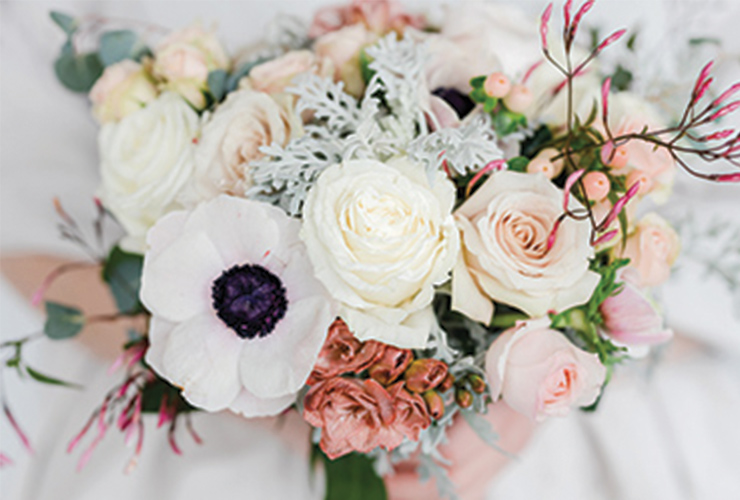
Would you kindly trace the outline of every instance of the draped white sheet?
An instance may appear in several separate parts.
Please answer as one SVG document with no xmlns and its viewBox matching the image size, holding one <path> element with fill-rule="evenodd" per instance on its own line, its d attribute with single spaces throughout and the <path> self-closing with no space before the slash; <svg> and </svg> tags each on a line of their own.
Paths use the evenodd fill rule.
<svg viewBox="0 0 740 500">
<path fill-rule="evenodd" d="M 740 413 L 740 324 L 733 316 L 728 287 L 699 264 L 685 258 L 681 270 L 661 294 L 671 324 L 682 336 L 655 367 L 639 363 L 619 370 L 596 414 L 579 413 L 545 423 L 519 460 L 490 482 L 490 499 L 740 499 L 740 432 L 737 424 Z M 182 433 L 183 457 L 171 454 L 163 434 L 154 432 L 152 421 L 138 469 L 128 476 L 121 474 L 132 450 L 123 447 L 121 437 L 111 432 L 82 473 L 75 473 L 76 459 L 65 454 L 66 445 L 115 378 L 105 375 L 106 367 L 73 342 L 33 347 L 27 354 L 46 370 L 86 384 L 86 391 L 80 392 L 17 382 L 10 373 L 6 378 L 7 394 L 36 448 L 34 457 L 27 456 L 5 422 L 1 422 L 2 449 L 16 459 L 16 465 L 2 470 L 0 488 L 3 498 L 29 500 L 61 499 L 199 499 L 205 497 L 259 499 L 319 498 L 321 485 L 311 485 L 305 460 L 263 427 L 229 415 L 198 415 L 194 421 L 206 444 L 198 448 Z M 69 255 L 75 249 L 57 242 L 51 198 L 59 195 L 71 212 L 83 216 L 93 213 L 90 200 L 97 185 L 95 127 L 83 98 L 70 95 L 55 80 L 50 64 L 64 38 L 46 17 L 51 8 L 78 14 L 94 13 L 142 20 L 174 28 L 198 18 L 219 20 L 221 34 L 233 50 L 239 42 L 256 39 L 265 23 L 278 11 L 308 15 L 322 1 L 287 2 L 3 2 L 0 91 L 1 251 L 43 251 Z M 738 2 L 642 2 L 602 0 L 592 12 L 602 22 L 615 28 L 639 19 L 647 44 L 663 48 L 667 57 L 673 54 L 671 43 L 683 43 L 688 33 L 676 34 L 676 11 L 693 12 L 691 29 L 722 38 L 736 56 L 740 42 L 734 24 L 740 17 Z M 726 218 L 729 224 L 740 225 L 740 190 L 736 187 L 699 185 L 680 175 L 672 213 L 691 207 L 700 222 Z M 0 285 L 2 339 L 11 338 L 40 329 L 42 320 L 4 281 Z M 725 82 L 740 74 L 730 60 L 723 71 Z M 537 12 L 543 5 L 527 2 L 528 11 Z"/>
</svg>

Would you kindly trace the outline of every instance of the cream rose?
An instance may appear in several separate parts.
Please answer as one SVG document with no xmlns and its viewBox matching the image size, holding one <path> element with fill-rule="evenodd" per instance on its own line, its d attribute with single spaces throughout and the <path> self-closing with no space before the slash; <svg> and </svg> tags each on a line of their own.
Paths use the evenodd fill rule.
<svg viewBox="0 0 740 500">
<path fill-rule="evenodd" d="M 623 257 L 631 259 L 630 266 L 635 268 L 639 274 L 638 286 L 645 287 L 650 287 L 659 285 L 666 281 L 670 275 L 671 268 L 678 256 L 680 249 L 679 237 L 673 228 L 661 217 L 654 213 L 649 213 L 638 222 L 632 234 L 628 236 L 623 254 Z"/>
<path fill-rule="evenodd" d="M 205 106 L 205 99 L 202 93 L 207 87 L 207 79 L 209 72 L 218 69 L 229 69 L 229 60 L 223 47 L 213 33 L 207 31 L 199 24 L 195 24 L 183 29 L 173 32 L 160 43 L 155 49 L 153 70 L 156 76 L 165 81 L 165 87 L 180 94 L 199 110 Z"/>
<path fill-rule="evenodd" d="M 493 400 L 502 399 L 513 409 L 537 421 L 541 421 L 550 416 L 565 416 L 572 407 L 589 405 L 595 402 L 599 395 L 606 375 L 606 369 L 600 362 L 597 355 L 588 353 L 577 348 L 560 332 L 549 328 L 549 319 L 526 322 L 502 333 L 493 343 L 486 354 L 485 367 Z"/>
<path fill-rule="evenodd" d="M 117 123 L 108 123 L 102 127 L 99 136 L 99 146 L 102 183 L 99 189 L 100 199 L 127 231 L 127 236 L 121 243 L 128 251 L 143 252 L 146 232 L 166 213 L 178 207 L 176 198 L 193 172 L 193 142 L 199 132 L 199 116 L 179 95 L 167 92 L 143 108 L 127 116 Z"/>
<path fill-rule="evenodd" d="M 325 58 L 331 61 L 335 70 L 334 79 L 343 81 L 347 92 L 355 96 L 360 96 L 364 90 L 364 81 L 361 74 L 359 59 L 361 49 L 375 42 L 378 38 L 377 34 L 367 30 L 363 24 L 359 23 L 325 34 L 316 40 L 313 47 L 316 54 L 319 58 Z"/>
<path fill-rule="evenodd" d="M 452 308 L 488 325 L 494 312 L 493 300 L 505 303 L 522 310 L 533 317 L 541 316 L 552 309 L 559 311 L 587 302 L 599 281 L 599 275 L 587 269 L 594 250 L 589 245 L 590 226 L 587 221 L 578 221 L 568 218 L 561 224 L 553 247 L 547 251 L 548 237 L 556 220 L 562 213 L 563 192 L 555 186 L 542 174 L 529 174 L 505 171 L 493 174 L 454 214 L 461 233 L 462 252 L 453 271 L 452 288 Z M 570 208 L 575 209 L 580 205 L 571 197 Z"/>
<path fill-rule="evenodd" d="M 442 173 L 438 174 L 431 186 L 422 167 L 403 157 L 385 164 L 372 160 L 351 160 L 331 167 L 324 171 L 309 194 L 303 211 L 304 225 L 301 234 L 319 279 L 342 305 L 341 316 L 360 340 L 376 339 L 399 347 L 418 348 L 425 346 L 434 319 L 429 307 L 434 293 L 434 286 L 445 282 L 456 257 L 459 245 L 458 236 L 451 213 L 455 198 L 455 189 Z"/>
<path fill-rule="evenodd" d="M 187 193 L 183 197 L 183 202 L 188 205 L 213 198 L 219 194 L 225 193 L 243 197 L 251 184 L 249 169 L 249 163 L 265 156 L 259 149 L 261 146 L 273 144 L 285 145 L 294 135 L 301 133 L 300 122 L 265 93 L 249 90 L 240 90 L 229 94 L 227 98 L 206 121 L 195 152 L 195 172 Z"/>
<path fill-rule="evenodd" d="M 100 123 L 116 121 L 138 110 L 157 97 L 158 92 L 151 78 L 140 63 L 127 59 L 107 67 L 90 91 L 89 97 L 93 105 L 93 114 Z"/>
</svg>

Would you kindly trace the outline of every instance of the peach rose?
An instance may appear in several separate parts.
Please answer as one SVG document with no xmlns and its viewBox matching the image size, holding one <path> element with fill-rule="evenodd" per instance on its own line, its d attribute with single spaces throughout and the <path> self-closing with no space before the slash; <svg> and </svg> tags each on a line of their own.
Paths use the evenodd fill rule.
<svg viewBox="0 0 740 500">
<path fill-rule="evenodd" d="M 486 354 L 485 366 L 493 400 L 502 399 L 513 409 L 537 421 L 541 421 L 550 416 L 565 416 L 574 406 L 586 406 L 594 403 L 600 393 L 606 374 L 606 368 L 600 363 L 597 355 L 584 352 L 576 347 L 560 332 L 549 328 L 549 320 L 542 319 L 523 323 L 502 333 L 493 343 Z"/>
<path fill-rule="evenodd" d="M 382 357 L 386 347 L 381 343 L 374 341 L 361 342 L 353 334 L 342 319 L 337 318 L 329 329 L 327 338 L 320 352 L 312 373 L 307 382 L 308 385 L 314 385 L 319 382 L 348 372 L 360 373 L 368 368 Z"/>
<path fill-rule="evenodd" d="M 375 42 L 379 38 L 376 34 L 367 30 L 364 25 L 358 23 L 326 34 L 317 39 L 314 44 L 314 50 L 317 57 L 330 60 L 334 68 L 334 80 L 343 81 L 347 92 L 355 96 L 360 96 L 364 90 L 364 81 L 361 74 L 359 59 L 361 49 Z"/>
<path fill-rule="evenodd" d="M 379 34 L 383 34 L 391 30 L 401 31 L 407 26 L 412 26 L 420 29 L 425 25 L 423 16 L 410 15 L 404 12 L 401 3 L 396 0 L 353 0 L 350 5 L 331 6 L 320 9 L 315 16 L 309 31 L 309 36 L 314 38 L 339 29 L 345 26 L 360 23 L 364 24 L 366 28 Z"/>
<path fill-rule="evenodd" d="M 249 85 L 252 89 L 270 94 L 274 94 L 282 92 L 290 85 L 294 77 L 302 73 L 315 72 L 322 74 L 328 69 L 326 64 L 320 69 L 319 62 L 312 52 L 307 50 L 290 51 L 279 57 L 256 66 L 251 70 L 247 79 Z M 333 68 L 329 67 L 329 69 L 333 75 Z"/>
<path fill-rule="evenodd" d="M 547 241 L 555 222 L 562 213 L 563 192 L 551 183 L 545 175 L 502 171 L 493 174 L 454 214 L 461 236 L 462 250 L 452 275 L 452 308 L 477 321 L 488 324 L 494 312 L 492 299 L 518 308 L 532 316 L 540 316 L 551 310 L 560 311 L 587 302 L 600 279 L 599 275 L 589 270 L 589 260 L 594 254 L 589 242 L 590 227 L 588 222 L 567 218 L 561 223 L 553 247 L 547 250 Z M 581 205 L 571 196 L 570 207 L 573 211 Z"/>
<path fill-rule="evenodd" d="M 634 269 L 627 268 L 622 275 L 625 280 L 620 291 L 614 295 L 607 298 L 601 305 L 599 309 L 604 320 L 604 330 L 609 337 L 622 344 L 631 346 L 644 345 L 654 345 L 668 341 L 673 335 L 672 329 L 664 328 L 662 317 L 656 308 L 643 291 L 633 284 L 631 275 L 637 274 Z"/>
<path fill-rule="evenodd" d="M 89 97 L 93 105 L 93 114 L 100 123 L 116 121 L 140 109 L 158 97 L 158 92 L 151 78 L 145 70 L 142 65 L 132 60 L 127 59 L 107 67 L 90 91 Z"/>
<path fill-rule="evenodd" d="M 680 249 L 679 237 L 673 228 L 661 217 L 655 213 L 649 213 L 639 221 L 632 234 L 628 236 L 625 248 L 622 256 L 631 259 L 630 266 L 634 267 L 639 273 L 638 285 L 642 287 L 650 287 L 659 285 L 666 281 L 670 275 L 671 268 L 678 256 Z"/>
</svg>

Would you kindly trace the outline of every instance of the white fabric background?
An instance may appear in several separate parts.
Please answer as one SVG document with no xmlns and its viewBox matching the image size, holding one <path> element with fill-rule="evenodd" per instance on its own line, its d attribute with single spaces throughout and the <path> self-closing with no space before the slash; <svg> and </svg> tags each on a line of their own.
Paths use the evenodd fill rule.
<svg viewBox="0 0 740 500">
<path fill-rule="evenodd" d="M 653 370 L 643 363 L 620 370 L 596 415 L 578 414 L 546 423 L 519 460 L 491 482 L 490 499 L 666 499 L 740 499 L 740 434 L 737 423 L 740 407 L 740 325 L 731 314 L 731 302 L 725 284 L 706 275 L 702 267 L 687 260 L 674 280 L 662 292 L 672 327 L 697 343 L 684 350 L 678 342 Z M 89 13 L 143 20 L 176 29 L 197 18 L 219 22 L 219 32 L 232 50 L 259 37 L 264 24 L 279 11 L 308 15 L 324 0 L 236 2 L 3 2 L 0 38 L 0 248 L 3 252 L 36 251 L 74 255 L 74 248 L 57 241 L 51 199 L 58 195 L 70 212 L 84 219 L 92 214 L 91 198 L 96 186 L 96 128 L 84 98 L 70 94 L 56 82 L 51 66 L 64 36 L 47 20 L 51 8 L 79 15 Z M 140 468 L 128 477 L 121 474 L 131 450 L 123 448 L 121 437 L 111 432 L 83 473 L 74 473 L 77 456 L 66 456 L 64 447 L 115 379 L 105 375 L 106 367 L 73 343 L 34 347 L 27 355 L 52 373 L 61 373 L 88 386 L 83 393 L 17 382 L 11 373 L 6 376 L 7 392 L 15 410 L 38 450 L 34 457 L 26 455 L 4 421 L 0 425 L 1 447 L 17 464 L 0 472 L 2 498 L 25 500 L 61 499 L 184 499 L 208 497 L 258 499 L 319 498 L 310 488 L 305 463 L 263 428 L 229 415 L 198 416 L 195 423 L 207 444 L 196 448 L 183 434 L 184 457 L 171 454 L 162 433 L 149 429 Z M 660 68 L 678 78 L 686 69 L 675 52 L 691 32 L 723 37 L 731 55 L 740 53 L 740 42 L 735 25 L 740 16 L 740 2 L 677 2 L 601 0 L 593 11 L 592 20 L 614 28 L 635 23 L 643 26 L 646 46 L 658 48 L 665 57 L 679 62 Z M 700 185 L 680 174 L 673 209 L 692 207 L 700 221 L 723 217 L 740 226 L 740 191 L 737 187 Z M 0 317 L 3 340 L 40 329 L 42 318 L 4 281 L 0 282 Z M 737 62 L 727 62 L 723 80 L 738 79 Z M 524 8 L 537 14 L 545 3 L 526 2 Z"/>
</svg>

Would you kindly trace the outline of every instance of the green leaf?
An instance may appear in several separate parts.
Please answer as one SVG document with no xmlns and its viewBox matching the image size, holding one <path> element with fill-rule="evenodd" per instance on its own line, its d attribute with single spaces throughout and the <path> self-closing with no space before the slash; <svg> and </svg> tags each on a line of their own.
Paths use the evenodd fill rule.
<svg viewBox="0 0 740 500">
<path fill-rule="evenodd" d="M 710 44 L 719 46 L 723 45 L 721 39 L 713 37 L 698 37 L 696 38 L 692 38 L 688 41 L 690 45 L 695 46 L 706 44 Z"/>
<path fill-rule="evenodd" d="M 50 338 L 56 340 L 71 338 L 78 334 L 82 329 L 85 323 L 85 317 L 79 309 L 61 304 L 47 301 L 45 307 L 47 317 L 44 326 L 44 333 Z"/>
<path fill-rule="evenodd" d="M 508 170 L 519 172 L 526 172 L 526 169 L 529 163 L 529 159 L 523 156 L 519 156 L 511 159 L 507 160 Z"/>
<path fill-rule="evenodd" d="M 475 89 L 482 87 L 487 77 L 488 76 L 480 76 L 471 79 L 470 82 L 471 87 Z"/>
<path fill-rule="evenodd" d="M 362 77 L 365 84 L 368 84 L 376 72 L 370 68 L 370 64 L 375 60 L 370 56 L 368 55 L 366 51 L 362 49 L 359 56 L 359 60 L 361 72 Z"/>
<path fill-rule="evenodd" d="M 383 480 L 377 475 L 373 467 L 372 459 L 362 454 L 352 453 L 332 460 L 321 453 L 325 465 L 327 490 L 325 500 L 387 500 L 387 494 Z"/>
<path fill-rule="evenodd" d="M 228 76 L 226 71 L 222 69 L 219 69 L 212 71 L 208 74 L 207 85 L 210 92 L 216 102 L 220 102 L 226 93 L 226 85 Z"/>
<path fill-rule="evenodd" d="M 73 388 L 82 388 L 82 386 L 78 384 L 69 382 L 46 375 L 39 372 L 28 366 L 26 366 L 26 372 L 35 380 L 42 383 L 52 385 L 56 385 L 68 387 Z"/>
<path fill-rule="evenodd" d="M 487 114 L 488 113 L 492 112 L 498 103 L 498 99 L 494 97 L 487 97 L 484 103 L 484 110 Z"/>
<path fill-rule="evenodd" d="M 163 398 L 167 398 L 169 405 L 175 404 L 178 413 L 183 413 L 197 411 L 197 409 L 184 400 L 181 394 L 181 390 L 173 386 L 161 378 L 158 378 L 153 381 L 146 384 L 142 391 L 142 412 L 151 414 L 159 412 Z"/>
<path fill-rule="evenodd" d="M 260 58 L 254 61 L 246 63 L 241 66 L 233 73 L 229 77 L 226 86 L 226 93 L 230 92 L 236 89 L 241 79 L 249 74 L 252 68 L 269 60 L 269 58 Z"/>
<path fill-rule="evenodd" d="M 93 53 L 77 54 L 69 50 L 69 46 L 65 44 L 66 50 L 63 46 L 62 52 L 55 62 L 54 67 L 57 77 L 64 86 L 70 90 L 76 92 L 88 92 L 103 72 L 103 66 L 97 54 Z"/>
<path fill-rule="evenodd" d="M 128 58 L 134 59 L 136 55 L 138 38 L 134 32 L 129 30 L 118 30 L 116 31 L 110 31 L 103 34 L 100 39 L 100 43 L 99 58 L 106 67 Z"/>
<path fill-rule="evenodd" d="M 622 65 L 618 65 L 612 77 L 612 86 L 620 91 L 624 91 L 628 90 L 633 80 L 633 76 L 631 72 L 623 67 Z"/>
<path fill-rule="evenodd" d="M 116 245 L 111 251 L 102 269 L 102 278 L 109 285 L 119 311 L 126 314 L 132 314 L 141 311 L 143 308 L 139 301 L 139 291 L 144 258 L 140 255 L 126 252 Z"/>
<path fill-rule="evenodd" d="M 78 21 L 70 15 L 57 11 L 51 11 L 50 16 L 54 23 L 58 26 L 70 37 L 77 29 L 79 25 Z"/>
</svg>

